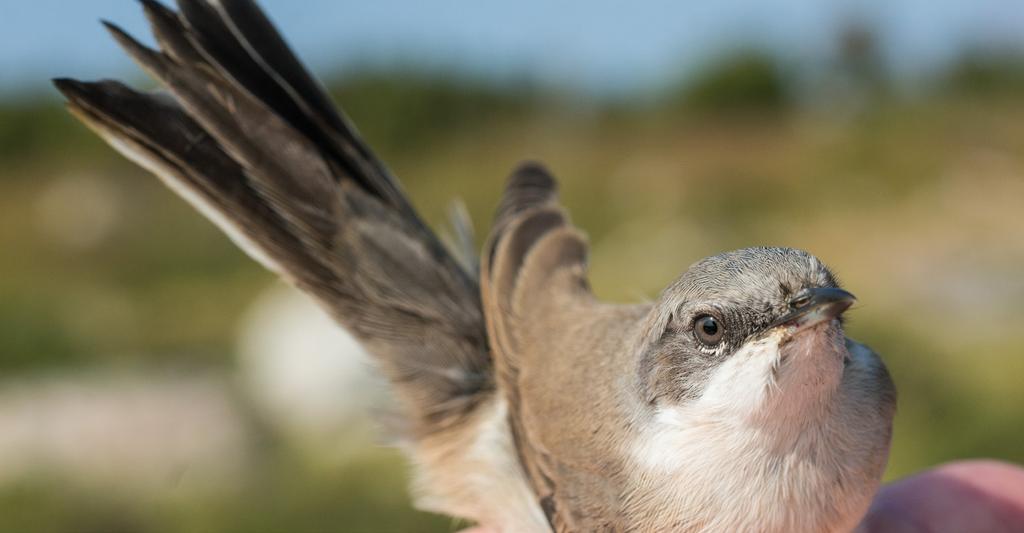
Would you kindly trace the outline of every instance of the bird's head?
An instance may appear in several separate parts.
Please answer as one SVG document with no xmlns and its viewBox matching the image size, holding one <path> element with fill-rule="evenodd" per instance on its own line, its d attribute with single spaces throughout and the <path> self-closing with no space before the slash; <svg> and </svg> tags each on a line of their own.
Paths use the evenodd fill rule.
<svg viewBox="0 0 1024 533">
<path fill-rule="evenodd" d="M 666 506 L 678 506 L 681 517 L 703 516 L 701 525 L 717 524 L 709 529 L 737 530 L 729 511 L 737 498 L 744 500 L 744 510 L 767 530 L 791 530 L 809 515 L 821 519 L 811 530 L 848 530 L 865 510 L 885 467 L 896 394 L 883 362 L 869 349 L 845 338 L 841 316 L 855 301 L 820 260 L 804 251 L 782 248 L 750 248 L 712 256 L 693 265 L 663 293 L 646 318 L 637 365 L 640 398 L 630 427 L 637 432 L 629 447 L 638 478 L 673 495 L 664 500 Z M 691 499 L 695 486 L 707 491 Z"/>
<path fill-rule="evenodd" d="M 823 406 L 839 386 L 849 354 L 840 316 L 854 301 L 853 295 L 839 287 L 834 275 L 819 259 L 803 251 L 785 248 L 749 248 L 713 256 L 695 263 L 662 294 L 649 320 L 639 370 L 642 393 L 650 405 L 699 408 L 703 411 L 751 420 L 767 418 L 777 420 L 803 416 Z"/>
</svg>

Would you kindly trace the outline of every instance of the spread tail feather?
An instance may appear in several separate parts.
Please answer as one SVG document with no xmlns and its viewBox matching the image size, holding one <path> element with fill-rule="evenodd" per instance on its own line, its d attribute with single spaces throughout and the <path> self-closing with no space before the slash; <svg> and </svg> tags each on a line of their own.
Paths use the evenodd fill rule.
<svg viewBox="0 0 1024 533">
<path fill-rule="evenodd" d="M 140 93 L 114 81 L 88 83 L 65 79 L 54 80 L 73 113 L 120 151 L 155 174 L 218 225 L 259 262 L 317 298 L 336 319 L 364 342 L 392 383 L 414 433 L 429 433 L 457 422 L 495 388 L 475 273 L 462 268 L 413 210 L 400 187 L 293 54 L 261 10 L 250 0 L 180 0 L 180 14 L 152 0 L 141 0 L 160 49 L 146 48 L 114 25 L 106 23 L 114 37 L 137 62 L 168 89 L 170 96 Z"/>
</svg>

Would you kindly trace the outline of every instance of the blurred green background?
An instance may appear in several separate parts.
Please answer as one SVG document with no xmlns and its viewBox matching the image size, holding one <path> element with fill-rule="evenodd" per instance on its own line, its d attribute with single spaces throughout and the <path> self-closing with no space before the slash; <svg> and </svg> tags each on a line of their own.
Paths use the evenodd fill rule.
<svg viewBox="0 0 1024 533">
<path fill-rule="evenodd" d="M 463 198 L 480 233 L 486 232 L 506 174 L 524 157 L 544 161 L 561 180 L 563 201 L 592 241 L 591 278 L 599 295 L 619 302 L 651 297 L 695 260 L 721 251 L 755 244 L 806 248 L 832 266 L 860 302 L 850 314 L 849 334 L 884 355 L 901 393 L 888 480 L 957 458 L 993 457 L 1024 463 L 1024 57 L 1002 50 L 970 50 L 908 87 L 881 58 L 870 26 L 855 25 L 835 35 L 832 62 L 816 66 L 810 82 L 799 64 L 755 47 L 732 48 L 669 82 L 613 95 L 528 81 L 497 81 L 452 68 L 361 68 L 324 76 L 333 94 L 398 177 L 427 220 L 441 228 L 451 199 Z M 66 114 L 50 90 L 6 93 L 0 109 L 0 531 L 180 532 L 193 531 L 452 531 L 464 524 L 412 510 L 407 494 L 405 462 L 372 430 L 367 407 L 384 401 L 359 364 L 337 363 L 331 357 L 362 357 L 300 298 L 291 295 L 160 183 L 120 157 Z"/>
</svg>

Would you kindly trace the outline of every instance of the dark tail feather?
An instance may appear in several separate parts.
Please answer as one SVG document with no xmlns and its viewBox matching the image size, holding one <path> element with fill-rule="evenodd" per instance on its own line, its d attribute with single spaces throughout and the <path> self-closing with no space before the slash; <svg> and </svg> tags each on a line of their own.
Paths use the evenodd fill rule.
<svg viewBox="0 0 1024 533">
<path fill-rule="evenodd" d="M 247 0 L 181 1 L 182 16 L 151 0 L 142 1 L 161 50 L 147 49 L 111 23 L 107 26 L 126 51 L 168 88 L 173 98 L 139 93 L 116 82 L 85 83 L 64 79 L 54 81 L 68 99 L 71 110 L 117 149 L 155 173 L 232 236 L 252 256 L 314 296 L 375 355 L 406 410 L 411 427 L 421 434 L 455 423 L 495 387 L 476 278 L 461 268 L 414 212 L 398 186 L 319 88 L 257 7 Z"/>
<path fill-rule="evenodd" d="M 308 72 L 289 48 L 283 38 L 259 7 L 251 0 L 222 0 L 211 3 L 200 0 L 179 0 L 185 23 L 210 62 L 215 64 L 241 87 L 251 89 L 256 97 L 328 152 L 349 176 L 388 205 L 416 217 L 397 182 L 376 159 L 346 119 L 339 114 L 320 85 Z"/>
<path fill-rule="evenodd" d="M 90 83 L 57 78 L 54 83 L 68 100 L 69 108 L 82 120 L 131 159 L 145 166 L 223 229 L 242 249 L 270 270 L 287 277 L 298 274 L 319 278 L 328 274 L 306 256 L 301 248 L 294 246 L 295 236 L 286 229 L 287 225 L 276 212 L 270 209 L 248 182 L 241 166 L 225 153 L 215 140 L 193 120 L 169 96 L 139 93 L 116 81 Z M 297 284 L 309 280 L 293 279 Z"/>
</svg>

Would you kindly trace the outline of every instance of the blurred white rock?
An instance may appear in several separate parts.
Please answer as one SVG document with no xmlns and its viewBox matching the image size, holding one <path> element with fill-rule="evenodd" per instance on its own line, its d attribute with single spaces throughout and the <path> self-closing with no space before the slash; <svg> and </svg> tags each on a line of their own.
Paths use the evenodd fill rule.
<svg viewBox="0 0 1024 533">
<path fill-rule="evenodd" d="M 239 364 L 242 380 L 249 395 L 266 420 L 287 437 L 309 450 L 336 455 L 373 445 L 374 439 L 373 414 L 390 408 L 383 381 L 376 373 L 367 354 L 360 344 L 309 297 L 285 284 L 275 284 L 260 296 L 242 319 L 238 343 Z"/>
<path fill-rule="evenodd" d="M 346 461 L 378 442 L 373 421 L 376 412 L 390 409 L 382 380 L 375 375 L 364 349 L 307 297 L 283 285 L 275 285 L 260 296 L 243 319 L 238 344 L 241 391 L 228 375 L 207 373 L 169 374 L 164 372 L 146 373 L 98 369 L 61 374 L 0 380 L 0 486 L 32 479 L 55 479 L 63 483 L 139 497 L 164 491 L 184 491 L 229 487 L 244 479 L 247 464 L 256 459 L 250 409 L 254 408 L 283 437 L 318 459 Z"/>
<path fill-rule="evenodd" d="M 223 379 L 207 376 L 155 376 L 113 372 L 94 372 L 83 374 L 10 379 L 0 385 L 0 483 L 11 483 L 30 478 L 53 478 L 90 488 L 154 491 L 215 487 L 235 480 L 247 461 L 249 436 L 243 416 Z"/>
</svg>

